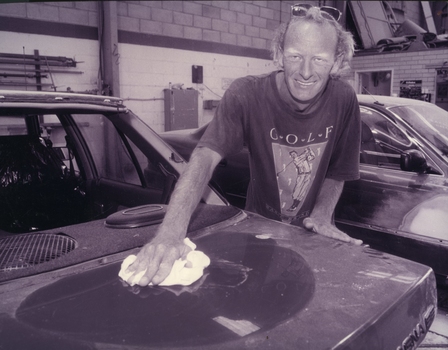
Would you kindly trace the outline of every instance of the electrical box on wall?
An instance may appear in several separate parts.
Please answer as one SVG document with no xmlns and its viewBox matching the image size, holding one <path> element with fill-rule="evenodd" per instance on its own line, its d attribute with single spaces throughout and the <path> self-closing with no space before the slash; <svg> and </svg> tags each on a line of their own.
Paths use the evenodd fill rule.
<svg viewBox="0 0 448 350">
<path fill-rule="evenodd" d="M 210 110 L 217 107 L 220 101 L 221 100 L 205 100 L 203 103 L 203 108 L 209 110 Z"/>
<path fill-rule="evenodd" d="M 164 89 L 164 96 L 165 120 L 165 131 L 198 128 L 198 91 L 193 89 Z"/>
<path fill-rule="evenodd" d="M 202 84 L 203 82 L 203 68 L 202 66 L 194 65 L 192 67 L 192 83 Z"/>
</svg>

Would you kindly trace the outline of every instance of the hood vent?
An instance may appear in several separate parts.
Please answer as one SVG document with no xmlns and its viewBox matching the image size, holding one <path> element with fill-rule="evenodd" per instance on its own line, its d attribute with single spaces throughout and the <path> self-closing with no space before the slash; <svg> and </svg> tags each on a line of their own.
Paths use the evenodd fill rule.
<svg viewBox="0 0 448 350">
<path fill-rule="evenodd" d="M 58 258 L 76 248 L 77 243 L 74 239 L 63 234 L 25 234 L 14 236 L 10 236 L 0 239 L 0 271 L 4 271 L 22 269 Z"/>
</svg>

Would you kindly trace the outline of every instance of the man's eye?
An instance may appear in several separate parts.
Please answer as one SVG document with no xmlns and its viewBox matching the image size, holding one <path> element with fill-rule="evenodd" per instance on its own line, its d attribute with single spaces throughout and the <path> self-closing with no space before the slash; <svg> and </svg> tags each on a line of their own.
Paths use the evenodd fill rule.
<svg viewBox="0 0 448 350">
<path fill-rule="evenodd" d="M 287 56 L 287 60 L 290 61 L 296 62 L 300 60 L 300 56 L 296 56 L 295 55 L 291 56 Z"/>
<path fill-rule="evenodd" d="M 327 62 L 328 61 L 322 58 L 316 57 L 315 59 L 314 57 L 314 62 L 319 65 L 325 65 Z"/>
</svg>

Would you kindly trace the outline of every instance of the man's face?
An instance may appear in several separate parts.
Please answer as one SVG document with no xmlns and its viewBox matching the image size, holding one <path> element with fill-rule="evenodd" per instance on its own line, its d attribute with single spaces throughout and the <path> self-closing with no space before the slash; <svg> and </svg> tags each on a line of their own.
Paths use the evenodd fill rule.
<svg viewBox="0 0 448 350">
<path fill-rule="evenodd" d="M 280 91 L 284 94 L 291 94 L 285 98 L 293 97 L 298 102 L 307 102 L 319 94 L 325 87 L 330 77 L 330 73 L 336 66 L 336 54 L 337 38 L 336 31 L 332 25 L 328 23 L 324 23 L 320 25 L 313 22 L 307 22 L 304 21 L 291 24 L 285 36 L 285 39 L 282 59 L 285 73 L 285 81 L 287 88 Z"/>
</svg>

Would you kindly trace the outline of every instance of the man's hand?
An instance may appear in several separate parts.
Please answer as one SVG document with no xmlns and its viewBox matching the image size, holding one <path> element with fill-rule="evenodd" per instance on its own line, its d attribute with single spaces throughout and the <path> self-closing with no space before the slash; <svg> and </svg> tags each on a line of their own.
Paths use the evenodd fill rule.
<svg viewBox="0 0 448 350">
<path fill-rule="evenodd" d="M 343 190 L 344 182 L 328 178 L 325 178 L 323 183 L 314 208 L 309 218 L 304 219 L 303 224 L 306 229 L 331 238 L 357 245 L 364 243 L 360 240 L 352 238 L 345 233 L 339 230 L 333 223 L 332 217 L 337 203 Z"/>
<path fill-rule="evenodd" d="M 362 245 L 363 241 L 358 239 L 354 239 L 345 233 L 339 230 L 338 228 L 328 221 L 310 217 L 304 219 L 303 223 L 306 229 L 331 238 L 349 243 L 356 245 Z"/>
<path fill-rule="evenodd" d="M 159 234 L 150 242 L 143 246 L 139 253 L 137 255 L 135 262 L 128 267 L 127 272 L 133 273 L 128 279 L 129 282 L 133 279 L 134 275 L 142 271 L 146 270 L 146 272 L 140 280 L 138 284 L 141 286 L 146 286 L 151 282 L 156 285 L 162 282 L 169 274 L 175 261 L 180 258 L 184 258 L 191 249 L 181 240 L 165 237 Z"/>
</svg>

